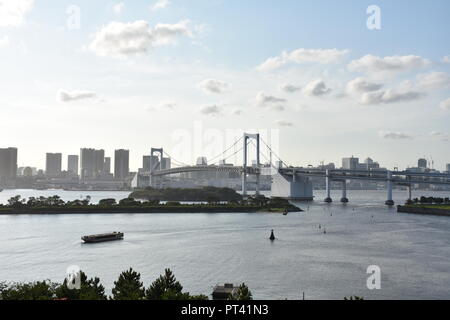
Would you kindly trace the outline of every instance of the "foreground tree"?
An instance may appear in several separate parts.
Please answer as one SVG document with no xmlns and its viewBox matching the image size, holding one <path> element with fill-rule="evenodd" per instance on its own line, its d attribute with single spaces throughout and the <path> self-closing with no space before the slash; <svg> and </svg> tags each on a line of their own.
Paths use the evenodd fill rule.
<svg viewBox="0 0 450 320">
<path fill-rule="evenodd" d="M 242 283 L 238 288 L 235 294 L 230 295 L 229 300 L 239 300 L 246 301 L 253 300 L 252 294 L 248 287 L 245 283 Z"/>
<path fill-rule="evenodd" d="M 184 300 L 188 298 L 189 294 L 183 298 L 182 288 L 183 289 L 182 285 L 177 281 L 174 275 L 170 269 L 166 269 L 164 275 L 162 275 L 152 283 L 146 292 L 146 298 L 149 300 Z"/>
<path fill-rule="evenodd" d="M 69 289 L 67 285 L 67 279 L 64 280 L 63 284 L 56 288 L 56 297 L 60 299 L 79 300 L 106 300 L 105 289 L 101 283 L 99 278 L 94 278 L 88 279 L 86 274 L 81 271 L 80 274 L 81 285 L 80 289 Z"/>
<path fill-rule="evenodd" d="M 28 283 L 15 283 L 10 285 L 6 285 L 5 283 L 0 284 L 0 300 L 51 300 L 55 298 L 55 293 L 57 285 L 49 281 L 38 282 Z"/>
<path fill-rule="evenodd" d="M 139 273 L 135 272 L 131 267 L 129 270 L 121 273 L 118 280 L 114 282 L 114 287 L 112 291 L 113 296 L 111 297 L 115 300 L 142 300 L 145 296 L 145 289 L 142 282 L 140 281 L 141 277 Z"/>
</svg>

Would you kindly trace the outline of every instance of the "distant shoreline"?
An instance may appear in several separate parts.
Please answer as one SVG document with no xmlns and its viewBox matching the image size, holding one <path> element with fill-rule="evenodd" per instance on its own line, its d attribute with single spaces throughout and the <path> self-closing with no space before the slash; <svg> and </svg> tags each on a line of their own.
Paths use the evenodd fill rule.
<svg viewBox="0 0 450 320">
<path fill-rule="evenodd" d="M 447 216 L 449 216 L 450 218 L 450 208 L 447 204 L 447 206 L 433 205 L 406 205 L 402 206 L 400 205 L 398 206 L 397 207 L 397 212 L 402 213 L 418 214 L 423 215 Z"/>
<path fill-rule="evenodd" d="M 259 213 L 280 213 L 284 212 L 284 208 L 270 208 L 254 206 L 212 206 L 190 205 L 184 205 L 180 206 L 131 207 L 97 207 L 66 208 L 68 207 L 54 208 L 0 208 L 0 215 L 58 215 L 81 214 L 89 215 L 90 214 L 152 214 L 175 213 Z M 302 212 L 300 208 L 289 208 L 289 212 Z"/>
</svg>

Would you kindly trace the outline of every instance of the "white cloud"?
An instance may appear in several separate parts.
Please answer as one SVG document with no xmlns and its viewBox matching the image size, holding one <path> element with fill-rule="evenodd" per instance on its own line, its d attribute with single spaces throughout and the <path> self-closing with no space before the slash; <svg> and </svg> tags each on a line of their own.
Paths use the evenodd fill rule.
<svg viewBox="0 0 450 320">
<path fill-rule="evenodd" d="M 150 10 L 153 11 L 160 10 L 158 9 L 163 9 L 169 6 L 170 5 L 170 1 L 168 0 L 158 0 L 156 3 L 151 6 L 150 5 Z"/>
<path fill-rule="evenodd" d="M 406 133 L 398 132 L 388 132 L 380 131 L 379 133 L 380 137 L 385 138 L 383 139 L 401 140 L 409 139 L 413 139 L 414 138 L 410 135 Z"/>
<path fill-rule="evenodd" d="M 239 116 L 243 114 L 243 111 L 240 109 L 235 109 L 232 111 L 232 115 Z"/>
<path fill-rule="evenodd" d="M 443 57 L 442 62 L 445 63 L 450 63 L 450 55 Z"/>
<path fill-rule="evenodd" d="M 450 112 L 450 98 L 449 98 L 445 100 L 440 103 L 440 107 L 445 110 L 449 110 Z"/>
<path fill-rule="evenodd" d="M 207 105 L 209 106 L 204 106 L 200 108 L 200 113 L 204 115 L 213 116 L 215 116 L 221 113 L 221 109 L 216 105 Z"/>
<path fill-rule="evenodd" d="M 219 94 L 224 92 L 228 90 L 229 86 L 228 84 L 222 81 L 217 80 L 213 79 L 207 79 L 199 83 L 199 87 L 208 93 L 212 93 Z"/>
<path fill-rule="evenodd" d="M 257 105 L 262 107 L 265 106 L 273 104 L 286 103 L 287 101 L 286 99 L 280 98 L 274 96 L 266 95 L 265 93 L 261 92 L 259 92 L 256 97 L 256 101 Z"/>
<path fill-rule="evenodd" d="M 417 76 L 418 84 L 421 87 L 425 89 L 440 89 L 450 87 L 450 76 L 447 74 L 443 72 L 432 72 L 425 74 L 421 74 Z"/>
<path fill-rule="evenodd" d="M 363 94 L 360 102 L 363 104 L 373 105 L 380 104 L 388 104 L 400 102 L 412 101 L 417 100 L 423 97 L 423 93 L 418 92 L 413 90 L 405 90 L 403 89 L 399 90 L 387 89 L 389 90 L 384 90 L 372 92 L 368 92 Z"/>
<path fill-rule="evenodd" d="M 113 11 L 117 14 L 123 13 L 122 12 L 123 10 L 125 6 L 126 5 L 122 2 L 118 3 L 113 6 Z"/>
<path fill-rule="evenodd" d="M 307 84 L 307 85 L 304 89 L 304 94 L 311 96 L 315 96 L 318 97 L 326 95 L 330 93 L 331 93 L 332 89 L 328 88 L 325 83 L 322 79 L 318 79 L 313 81 Z"/>
<path fill-rule="evenodd" d="M 370 82 L 367 79 L 359 77 L 348 82 L 347 87 L 347 92 L 350 94 L 355 94 L 376 91 L 382 88 L 383 86 L 382 84 Z"/>
<path fill-rule="evenodd" d="M 354 71 L 366 73 L 376 73 L 380 72 L 389 73 L 395 73 L 407 71 L 421 68 L 429 64 L 429 61 L 419 56 L 410 55 L 404 56 L 389 56 L 382 58 L 377 56 L 371 55 L 367 55 L 359 59 L 351 61 L 348 66 L 349 70 Z"/>
<path fill-rule="evenodd" d="M 275 122 L 277 123 L 276 124 L 281 127 L 290 127 L 294 126 L 294 123 L 289 121 L 283 120 L 279 120 Z"/>
<path fill-rule="evenodd" d="M 339 60 L 349 52 L 349 50 L 327 49 L 307 49 L 301 48 L 295 50 L 291 52 L 283 52 L 280 56 L 268 58 L 268 59 L 257 67 L 257 70 L 262 71 L 271 71 L 280 68 L 280 67 L 289 63 L 303 64 L 306 63 L 314 63 L 327 64 L 336 62 Z"/>
<path fill-rule="evenodd" d="M 450 135 L 448 134 L 446 134 L 439 132 L 434 131 L 430 133 L 430 136 L 437 139 L 444 141 L 450 141 Z"/>
<path fill-rule="evenodd" d="M 79 101 L 77 100 L 89 99 L 97 97 L 97 94 L 93 92 L 87 91 L 75 91 L 69 92 L 64 90 L 60 90 L 58 93 L 58 97 L 59 101 L 64 102 Z"/>
<path fill-rule="evenodd" d="M 290 93 L 296 92 L 300 90 L 301 90 L 301 86 L 297 86 L 292 84 L 284 84 L 280 86 L 280 90 L 285 92 Z"/>
<path fill-rule="evenodd" d="M 33 8 L 34 0 L 0 0 L 0 27 L 6 27 L 10 26 L 15 27 L 20 26 L 24 21 L 25 15 Z"/>
<path fill-rule="evenodd" d="M 0 39 L 0 48 L 9 46 L 10 43 L 9 38 L 9 37 L 5 35 L 6 36 L 1 36 Z"/>
<path fill-rule="evenodd" d="M 93 39 L 89 46 L 90 50 L 100 56 L 124 57 L 134 55 L 144 54 L 148 52 L 151 47 L 175 43 L 175 39 L 179 36 L 193 36 L 188 27 L 189 20 L 181 21 L 175 24 L 157 24 L 154 28 L 150 28 L 147 22 L 141 20 L 129 23 L 112 22 L 100 29 L 93 37 Z"/>
</svg>

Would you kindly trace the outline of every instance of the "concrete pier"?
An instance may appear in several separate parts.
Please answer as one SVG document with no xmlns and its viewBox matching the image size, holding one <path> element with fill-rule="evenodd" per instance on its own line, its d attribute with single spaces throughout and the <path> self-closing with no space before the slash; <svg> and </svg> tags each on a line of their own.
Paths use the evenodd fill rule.
<svg viewBox="0 0 450 320">
<path fill-rule="evenodd" d="M 387 199 L 385 203 L 386 205 L 390 206 L 394 206 L 395 204 L 395 202 L 393 200 L 393 188 L 392 177 L 392 173 L 391 171 L 387 171 Z"/>
<path fill-rule="evenodd" d="M 342 195 L 341 202 L 344 203 L 348 203 L 349 201 L 349 199 L 347 197 L 347 182 L 348 181 L 344 180 L 342 182 Z"/>
<path fill-rule="evenodd" d="M 332 203 L 333 202 L 331 196 L 331 177 L 329 171 L 330 170 L 326 170 L 326 191 L 327 195 L 325 199 L 324 198 L 324 202 L 328 203 Z"/>
</svg>

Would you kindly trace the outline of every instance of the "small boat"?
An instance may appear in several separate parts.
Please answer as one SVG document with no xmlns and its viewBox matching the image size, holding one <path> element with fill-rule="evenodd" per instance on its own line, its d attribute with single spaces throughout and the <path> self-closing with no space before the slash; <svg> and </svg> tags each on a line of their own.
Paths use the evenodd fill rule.
<svg viewBox="0 0 450 320">
<path fill-rule="evenodd" d="M 86 243 L 95 243 L 111 241 L 119 240 L 123 240 L 124 236 L 124 233 L 118 232 L 113 232 L 111 233 L 99 234 L 95 235 L 83 236 L 81 239 Z"/>
<path fill-rule="evenodd" d="M 274 241 L 276 239 L 274 235 L 274 230 L 272 230 L 271 233 L 271 235 L 269 239 L 272 241 Z"/>
<path fill-rule="evenodd" d="M 288 209 L 286 208 L 283 213 L 284 216 L 287 216 L 288 214 Z"/>
</svg>

